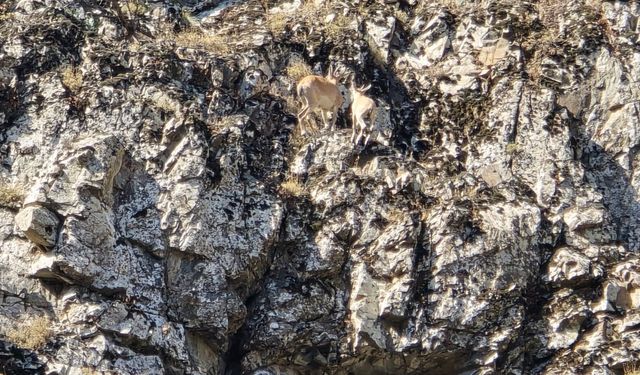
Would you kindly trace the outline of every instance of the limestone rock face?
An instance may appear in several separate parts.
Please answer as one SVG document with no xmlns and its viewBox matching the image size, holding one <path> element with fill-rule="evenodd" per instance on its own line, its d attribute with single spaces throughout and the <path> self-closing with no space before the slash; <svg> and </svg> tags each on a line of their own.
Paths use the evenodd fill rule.
<svg viewBox="0 0 640 375">
<path fill-rule="evenodd" d="M 640 219 L 638 157 L 640 142 L 640 53 L 639 4 L 621 1 L 402 1 L 171 1 L 11 0 L 0 3 L 0 368 L 12 373 L 55 374 L 568 374 L 617 374 L 640 360 Z M 297 119 L 296 81 L 308 74 L 325 74 L 331 65 L 341 74 L 338 88 L 346 97 L 334 131 L 323 128 L 321 113 L 310 115 L 309 134 L 302 136 Z M 372 85 L 367 94 L 377 103 L 377 137 L 366 146 L 352 144 L 348 89 L 350 81 Z M 31 348 L 17 347 L 19 333 L 43 339 Z M 51 324 L 38 331 L 27 323 L 45 315 Z"/>
<path fill-rule="evenodd" d="M 15 218 L 16 226 L 29 240 L 35 244 L 47 247 L 55 246 L 58 230 L 59 221 L 56 215 L 46 208 L 39 206 L 27 206 L 18 213 Z"/>
</svg>

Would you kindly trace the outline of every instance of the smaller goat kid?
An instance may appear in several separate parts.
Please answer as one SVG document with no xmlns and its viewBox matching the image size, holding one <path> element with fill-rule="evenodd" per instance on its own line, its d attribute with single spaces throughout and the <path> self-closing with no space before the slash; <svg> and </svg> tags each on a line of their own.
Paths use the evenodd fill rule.
<svg viewBox="0 0 640 375">
<path fill-rule="evenodd" d="M 297 115 L 299 123 L 302 128 L 302 134 L 306 134 L 303 125 L 303 120 L 315 109 L 320 109 L 323 122 L 327 126 L 328 124 L 326 116 L 327 112 L 332 112 L 332 121 L 329 128 L 333 131 L 336 123 L 338 111 L 342 106 L 344 99 L 337 86 L 340 77 L 336 71 L 331 66 L 326 77 L 311 75 L 302 78 L 297 85 L 297 94 L 303 104 L 301 111 Z"/>
<path fill-rule="evenodd" d="M 364 145 L 366 147 L 372 134 L 376 128 L 375 127 L 375 123 L 377 108 L 375 102 L 364 94 L 371 86 L 370 84 L 362 87 L 356 87 L 352 79 L 350 86 L 350 91 L 352 99 L 351 108 L 351 112 L 353 131 L 351 142 L 357 145 L 360 141 L 362 137 L 366 134 Z M 356 139 L 356 133 L 358 127 L 359 129 L 359 133 Z M 368 118 L 369 124 L 365 123 L 365 118 Z"/>
</svg>

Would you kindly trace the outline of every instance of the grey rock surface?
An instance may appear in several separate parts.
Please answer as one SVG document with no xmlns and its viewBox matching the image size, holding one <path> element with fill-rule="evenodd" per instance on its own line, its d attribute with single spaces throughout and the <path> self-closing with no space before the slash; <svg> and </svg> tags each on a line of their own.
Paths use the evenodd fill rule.
<svg viewBox="0 0 640 375">
<path fill-rule="evenodd" d="M 619 374 L 640 360 L 640 217 L 638 163 L 640 140 L 640 4 L 622 1 L 406 1 L 179 1 L 9 0 L 0 4 L 0 362 L 13 365 L 0 370 L 70 374 Z M 311 135 L 302 136 L 296 120 L 295 82 L 305 73 L 325 74 L 330 65 L 342 71 L 345 102 L 334 133 L 322 127 L 319 115 Z M 380 135 L 366 146 L 352 144 L 347 77 L 372 85 L 367 94 L 377 102 Z M 31 337 L 42 334 L 42 342 L 26 349 L 8 343 L 16 329 Z M 52 319 L 45 332 L 36 332 L 25 323 L 41 315 Z"/>
</svg>

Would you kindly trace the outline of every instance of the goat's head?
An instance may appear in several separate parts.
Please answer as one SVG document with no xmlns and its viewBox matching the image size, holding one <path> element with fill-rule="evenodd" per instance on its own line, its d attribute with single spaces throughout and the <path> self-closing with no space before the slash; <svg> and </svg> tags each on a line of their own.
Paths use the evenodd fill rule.
<svg viewBox="0 0 640 375">
<path fill-rule="evenodd" d="M 362 95 L 371 88 L 371 84 L 364 85 L 359 87 L 355 85 L 355 81 L 352 76 L 350 83 L 349 90 L 352 96 L 361 95 Z"/>
<path fill-rule="evenodd" d="M 329 69 L 325 78 L 329 81 L 336 85 L 338 84 L 342 77 L 342 75 L 340 71 L 335 69 L 333 65 L 330 65 Z"/>
</svg>

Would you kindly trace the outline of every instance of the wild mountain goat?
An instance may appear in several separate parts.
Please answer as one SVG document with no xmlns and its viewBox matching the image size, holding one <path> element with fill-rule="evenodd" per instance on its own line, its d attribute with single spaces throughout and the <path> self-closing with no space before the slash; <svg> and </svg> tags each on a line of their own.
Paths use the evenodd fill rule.
<svg viewBox="0 0 640 375">
<path fill-rule="evenodd" d="M 332 112 L 332 120 L 330 128 L 333 132 L 337 118 L 337 114 L 343 103 L 344 99 L 337 86 L 340 77 L 331 66 L 326 77 L 311 75 L 302 78 L 297 85 L 297 95 L 302 100 L 303 106 L 301 110 L 297 115 L 300 126 L 303 126 L 303 120 L 307 117 L 309 113 L 315 109 L 320 109 L 322 118 L 325 126 L 327 126 L 326 111 Z M 301 134 L 305 134 L 304 126 Z"/>
<path fill-rule="evenodd" d="M 352 98 L 351 111 L 353 131 L 351 142 L 357 145 L 362 137 L 366 134 L 364 145 L 367 145 L 372 133 L 376 130 L 375 125 L 377 107 L 374 101 L 363 94 L 372 86 L 370 84 L 359 88 L 355 86 L 353 78 L 349 87 Z M 356 129 L 359 128 L 359 133 L 356 139 Z M 369 124 L 365 123 L 365 118 L 368 118 Z"/>
</svg>

